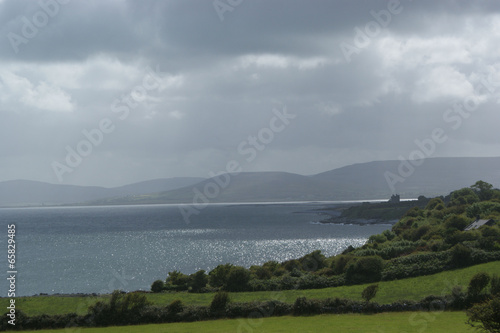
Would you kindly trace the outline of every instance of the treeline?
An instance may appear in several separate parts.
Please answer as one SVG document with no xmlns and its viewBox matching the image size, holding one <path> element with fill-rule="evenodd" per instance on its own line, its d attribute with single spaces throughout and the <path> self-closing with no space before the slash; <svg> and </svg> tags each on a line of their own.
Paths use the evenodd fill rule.
<svg viewBox="0 0 500 333">
<path fill-rule="evenodd" d="M 375 296 L 378 286 L 374 285 L 366 287 L 362 294 L 365 301 L 358 301 L 338 298 L 316 299 L 308 299 L 300 296 L 292 305 L 278 300 L 272 300 L 261 302 L 235 303 L 230 301 L 230 295 L 226 292 L 221 291 L 215 294 L 210 306 L 200 306 L 186 305 L 180 300 L 175 300 L 167 305 L 153 305 L 143 292 L 124 293 L 119 291 L 113 292 L 109 301 L 100 301 L 89 307 L 86 315 L 78 315 L 74 313 L 63 315 L 49 315 L 27 316 L 18 310 L 15 326 L 9 325 L 7 316 L 3 316 L 0 322 L 0 330 L 20 330 L 97 327 L 180 322 L 189 322 L 205 320 L 240 318 L 258 318 L 289 315 L 299 316 L 325 314 L 367 313 L 414 311 L 430 311 L 461 310 L 468 309 L 469 320 L 471 324 L 484 323 L 495 323 L 495 314 L 484 310 L 484 306 L 489 306 L 489 302 L 497 302 L 500 298 L 500 278 L 496 276 L 491 276 L 486 273 L 478 273 L 470 281 L 468 288 L 464 291 L 461 286 L 455 286 L 450 294 L 444 295 L 430 295 L 419 301 L 400 300 L 389 304 L 378 304 L 369 300 Z"/>
<path fill-rule="evenodd" d="M 248 268 L 223 263 L 207 273 L 203 270 L 187 275 L 177 271 L 169 272 L 166 280 L 156 280 L 151 287 L 152 292 L 174 291 L 211 292 L 222 290 L 230 292 L 249 291 L 271 291 L 297 289 L 313 289 L 399 279 L 431 274 L 447 270 L 493 261 L 500 260 L 500 190 L 494 189 L 491 184 L 479 181 L 472 186 L 455 191 L 446 197 L 427 199 L 425 207 L 412 207 L 391 229 L 370 237 L 365 245 L 358 248 L 349 247 L 341 254 L 327 258 L 319 251 L 315 251 L 301 258 L 282 262 L 271 261 Z M 464 231 L 466 227 L 478 217 L 497 221 L 491 226 L 485 225 L 476 230 Z"/>
</svg>

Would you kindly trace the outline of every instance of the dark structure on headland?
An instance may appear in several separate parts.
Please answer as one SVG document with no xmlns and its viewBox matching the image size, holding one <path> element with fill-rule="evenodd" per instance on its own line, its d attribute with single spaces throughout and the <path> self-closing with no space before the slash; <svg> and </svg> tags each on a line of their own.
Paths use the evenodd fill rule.
<svg viewBox="0 0 500 333">
<path fill-rule="evenodd" d="M 398 194 L 394 195 L 391 195 L 391 198 L 387 201 L 390 203 L 399 203 L 400 201 L 400 195 Z"/>
</svg>

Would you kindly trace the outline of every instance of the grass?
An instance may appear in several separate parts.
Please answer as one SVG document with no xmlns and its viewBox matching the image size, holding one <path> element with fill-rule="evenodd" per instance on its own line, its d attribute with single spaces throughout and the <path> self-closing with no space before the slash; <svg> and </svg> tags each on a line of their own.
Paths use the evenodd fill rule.
<svg viewBox="0 0 500 333">
<path fill-rule="evenodd" d="M 307 317 L 293 317 L 289 316 L 260 319 L 248 319 L 220 320 L 189 323 L 160 324 L 118 327 L 75 329 L 75 332 L 88 333 L 153 333 L 166 332 L 182 333 L 195 332 L 213 333 L 234 332 L 277 332 L 312 332 L 316 333 L 331 332 L 372 332 L 387 333 L 414 332 L 439 333 L 443 332 L 470 333 L 475 332 L 472 328 L 465 324 L 466 316 L 464 312 L 431 312 L 427 313 L 415 312 L 405 312 L 401 313 L 386 313 L 371 315 L 348 314 L 344 315 L 323 315 Z M 36 333 L 51 333 L 74 332 L 71 329 L 61 329 L 59 330 L 48 330 L 26 331 Z"/>
<path fill-rule="evenodd" d="M 479 272 L 485 272 L 500 275 L 500 261 L 497 261 L 457 270 L 442 272 L 437 274 L 401 280 L 379 282 L 379 291 L 373 301 L 383 304 L 399 300 L 419 300 L 428 295 L 434 295 L 449 294 L 453 286 L 458 285 L 467 286 L 472 276 Z M 321 299 L 338 297 L 361 300 L 361 292 L 368 285 L 356 285 L 332 288 L 305 290 L 291 290 L 276 292 L 254 292 L 230 293 L 231 302 L 246 302 L 276 299 L 284 302 L 293 303 L 297 297 L 303 297 Z M 55 296 L 37 296 L 33 297 L 24 297 L 16 298 L 16 307 L 29 315 L 50 314 L 60 314 L 74 312 L 81 314 L 85 314 L 89 305 L 110 296 L 97 297 Z M 188 293 L 171 293 L 147 294 L 148 299 L 155 304 L 165 305 L 179 298 L 184 304 L 193 305 L 208 305 L 213 297 L 213 293 L 202 294 Z M 10 299 L 3 297 L 0 301 L 0 307 L 5 309 Z"/>
</svg>

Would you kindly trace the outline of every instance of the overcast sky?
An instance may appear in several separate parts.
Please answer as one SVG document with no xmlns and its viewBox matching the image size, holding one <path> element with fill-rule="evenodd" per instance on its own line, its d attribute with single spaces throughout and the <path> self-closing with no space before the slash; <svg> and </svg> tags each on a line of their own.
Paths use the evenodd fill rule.
<svg viewBox="0 0 500 333">
<path fill-rule="evenodd" d="M 182 176 L 208 177 L 211 172 L 224 171 L 229 161 L 236 160 L 244 171 L 284 171 L 309 175 L 355 163 L 403 158 L 454 156 L 500 156 L 500 3 L 493 1 L 371 1 L 266 1 L 244 0 L 110 1 L 39 1 L 0 0 L 0 132 L 0 180 L 27 179 L 66 184 L 116 186 L 149 179 Z"/>
</svg>

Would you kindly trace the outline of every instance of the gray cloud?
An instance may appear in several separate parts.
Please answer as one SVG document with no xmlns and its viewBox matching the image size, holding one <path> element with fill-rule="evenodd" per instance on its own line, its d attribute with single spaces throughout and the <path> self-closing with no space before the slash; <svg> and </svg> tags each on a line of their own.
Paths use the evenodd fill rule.
<svg viewBox="0 0 500 333">
<path fill-rule="evenodd" d="M 65 162 L 68 147 L 76 151 L 80 142 L 88 139 L 83 132 L 98 128 L 103 120 L 108 119 L 112 127 L 72 171 L 63 175 L 63 183 L 112 186 L 153 178 L 181 176 L 208 176 L 209 172 L 223 170 L 228 160 L 241 160 L 245 171 L 276 170 L 312 174 L 353 163 L 407 157 L 417 147 L 416 140 L 426 140 L 435 128 L 442 128 L 448 140 L 438 146 L 432 156 L 495 156 L 500 148 L 497 126 L 500 83 L 500 63 L 498 53 L 500 34 L 500 4 L 489 1 L 400 1 L 395 15 L 385 16 L 389 10 L 387 1 L 243 1 L 220 18 L 211 1 L 69 1 L 44 0 L 40 2 L 5 0 L 0 2 L 0 95 L 1 131 L 6 139 L 0 145 L 2 180 L 23 178 L 54 182 L 59 181 L 52 167 L 52 161 Z M 271 140 L 251 163 L 238 150 L 239 145 L 269 126 L 275 111 L 284 108 L 297 117 Z M 456 103 L 463 104 L 469 101 L 476 103 L 471 111 L 447 111 Z M 346 60 L 341 44 L 356 48 Z"/>
</svg>

